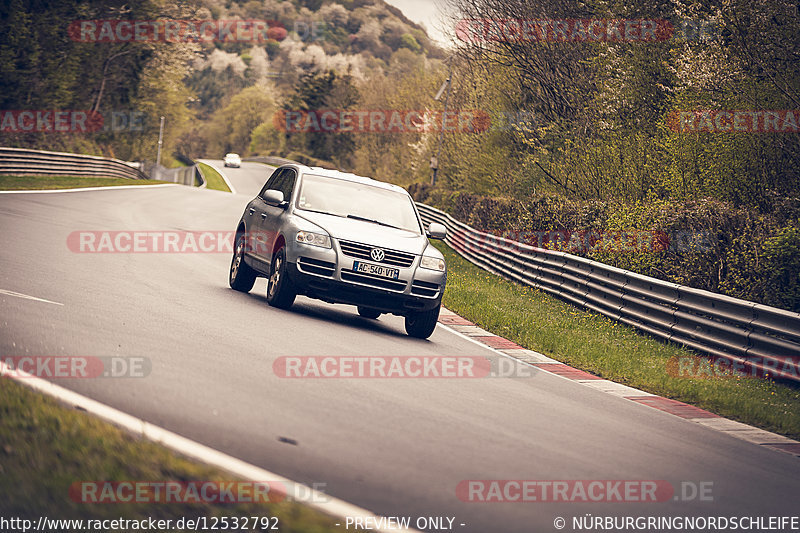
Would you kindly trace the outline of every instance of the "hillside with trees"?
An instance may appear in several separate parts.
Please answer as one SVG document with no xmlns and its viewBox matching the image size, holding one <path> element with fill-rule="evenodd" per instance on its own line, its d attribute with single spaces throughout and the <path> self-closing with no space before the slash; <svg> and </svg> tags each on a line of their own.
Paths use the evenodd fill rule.
<svg viewBox="0 0 800 533">
<path fill-rule="evenodd" d="M 208 0 L 189 2 L 146 0 L 141 2 L 57 0 L 13 0 L 0 6 L 0 110 L 85 110 L 99 113 L 105 119 L 102 131 L 62 134 L 2 128 L 0 140 L 4 146 L 36 147 L 102 154 L 132 160 L 153 159 L 160 115 L 166 119 L 165 153 L 180 151 L 192 155 L 210 155 L 230 150 L 248 153 L 252 130 L 269 121 L 276 105 L 285 102 L 303 77 L 332 72 L 364 83 L 376 76 L 383 76 L 399 61 L 435 61 L 445 53 L 429 40 L 423 28 L 408 20 L 399 10 L 379 0 L 344 0 L 336 3 L 317 0 L 274 0 L 239 2 Z M 130 39 L 103 41 L 99 30 L 96 43 L 75 37 L 80 21 L 165 21 L 221 21 L 227 23 L 262 21 L 269 27 L 264 35 L 220 33 L 220 38 L 206 39 L 182 33 L 175 39 Z M 138 126 L 131 129 L 124 120 L 125 113 L 145 116 Z"/>
</svg>

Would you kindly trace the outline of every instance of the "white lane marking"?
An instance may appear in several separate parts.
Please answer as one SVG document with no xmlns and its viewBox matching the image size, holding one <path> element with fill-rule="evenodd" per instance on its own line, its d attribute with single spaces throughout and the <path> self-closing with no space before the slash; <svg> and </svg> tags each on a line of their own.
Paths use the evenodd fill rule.
<svg viewBox="0 0 800 533">
<path fill-rule="evenodd" d="M 29 190 L 0 190 L 0 194 L 35 194 L 52 193 L 75 192 L 106 190 L 129 189 L 145 189 L 161 187 L 171 187 L 178 186 L 177 184 L 169 183 L 163 184 L 141 185 L 104 186 L 64 189 Z"/>
<path fill-rule="evenodd" d="M 331 516 L 344 520 L 348 517 L 375 518 L 379 516 L 367 510 L 338 499 L 246 462 L 125 413 L 102 403 L 29 374 L 19 369 L 12 369 L 0 358 L 0 376 L 6 376 L 33 389 L 53 397 L 65 404 L 75 406 L 131 432 L 167 447 L 189 457 L 227 471 L 246 480 L 279 482 L 286 487 L 287 497 Z M 421 533 L 413 529 L 391 529 L 392 532 L 401 531 L 412 533 Z M 391 530 L 376 528 L 372 530 L 387 533 Z"/>
<path fill-rule="evenodd" d="M 0 289 L 0 295 L 4 295 L 37 301 L 56 305 L 63 306 L 63 303 L 56 302 L 40 298 L 4 289 Z"/>
<path fill-rule="evenodd" d="M 213 162 L 213 160 L 202 159 L 196 161 L 206 164 L 211 167 L 218 172 L 230 190 L 232 194 L 236 194 L 236 191 L 232 184 L 228 178 L 221 169 L 216 166 Z"/>
</svg>

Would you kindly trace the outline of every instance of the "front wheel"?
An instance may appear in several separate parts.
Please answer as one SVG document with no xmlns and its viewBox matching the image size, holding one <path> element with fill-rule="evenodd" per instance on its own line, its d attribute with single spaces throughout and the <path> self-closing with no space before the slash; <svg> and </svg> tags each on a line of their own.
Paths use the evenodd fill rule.
<svg viewBox="0 0 800 533">
<path fill-rule="evenodd" d="M 433 332 L 436 326 L 441 305 L 437 305 L 433 310 L 412 313 L 405 317 L 405 328 L 408 335 L 416 338 L 427 339 Z"/>
<path fill-rule="evenodd" d="M 238 234 L 236 238 L 235 248 L 231 264 L 229 275 L 229 283 L 230 287 L 238 291 L 247 293 L 251 290 L 255 282 L 257 276 L 255 271 L 248 265 L 244 262 L 244 256 L 246 239 L 244 234 Z"/>
<path fill-rule="evenodd" d="M 267 301 L 271 306 L 283 309 L 291 308 L 296 296 L 296 292 L 287 274 L 287 265 L 285 249 L 281 248 L 276 253 L 272 262 L 271 274 L 268 280 L 267 287 Z"/>
<path fill-rule="evenodd" d="M 376 319 L 382 314 L 380 311 L 366 307 L 358 306 L 357 309 L 359 315 L 365 318 L 372 319 Z"/>
</svg>

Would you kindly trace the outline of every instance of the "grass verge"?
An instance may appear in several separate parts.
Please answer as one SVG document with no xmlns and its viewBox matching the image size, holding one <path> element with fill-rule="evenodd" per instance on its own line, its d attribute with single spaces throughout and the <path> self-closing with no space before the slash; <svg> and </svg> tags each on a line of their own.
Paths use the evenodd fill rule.
<svg viewBox="0 0 800 533">
<path fill-rule="evenodd" d="M 298 503 L 286 502 L 264 504 L 244 503 L 231 504 L 117 503 L 96 504 L 77 502 L 70 497 L 69 488 L 73 483 L 83 481 L 235 481 L 232 475 L 187 459 L 157 444 L 136 438 L 112 425 L 81 412 L 66 408 L 51 398 L 33 391 L 7 378 L 0 377 L 0 493 L 2 497 L 0 508 L 4 517 L 20 517 L 35 520 L 40 516 L 63 519 L 171 519 L 207 517 L 277 517 L 281 531 L 322 533 L 342 530 L 335 526 L 335 519 Z"/>
<path fill-rule="evenodd" d="M 169 183 L 161 180 L 137 180 L 121 178 L 106 178 L 71 176 L 24 176 L 0 175 L 0 190 L 42 190 L 76 188 L 133 185 L 147 185 Z"/>
<path fill-rule="evenodd" d="M 207 183 L 207 188 L 229 192 L 231 191 L 220 174 L 212 167 L 204 163 L 198 162 L 198 165 Z"/>
<path fill-rule="evenodd" d="M 444 298 L 444 305 L 485 329 L 509 339 L 526 348 L 537 351 L 557 360 L 607 379 L 691 404 L 729 418 L 800 440 L 800 385 L 757 378 L 702 378 L 678 377 L 668 371 L 671 358 L 691 357 L 696 354 L 673 343 L 666 343 L 638 333 L 634 328 L 613 321 L 601 315 L 572 306 L 539 290 L 511 282 L 489 273 L 470 263 L 444 244 L 437 241 L 436 246 L 444 253 L 448 267 L 448 282 Z"/>
</svg>

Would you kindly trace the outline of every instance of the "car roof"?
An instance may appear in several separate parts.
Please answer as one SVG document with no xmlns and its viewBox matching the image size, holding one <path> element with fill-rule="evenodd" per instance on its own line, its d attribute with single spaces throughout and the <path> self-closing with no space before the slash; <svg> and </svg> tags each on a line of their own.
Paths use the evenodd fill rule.
<svg viewBox="0 0 800 533">
<path fill-rule="evenodd" d="M 294 167 L 302 174 L 311 174 L 316 176 L 327 177 L 365 184 L 388 190 L 409 194 L 404 188 L 393 184 L 354 174 L 331 169 L 327 169 L 320 167 L 314 167 L 298 164 L 292 164 L 283 166 L 288 167 Z"/>
</svg>

